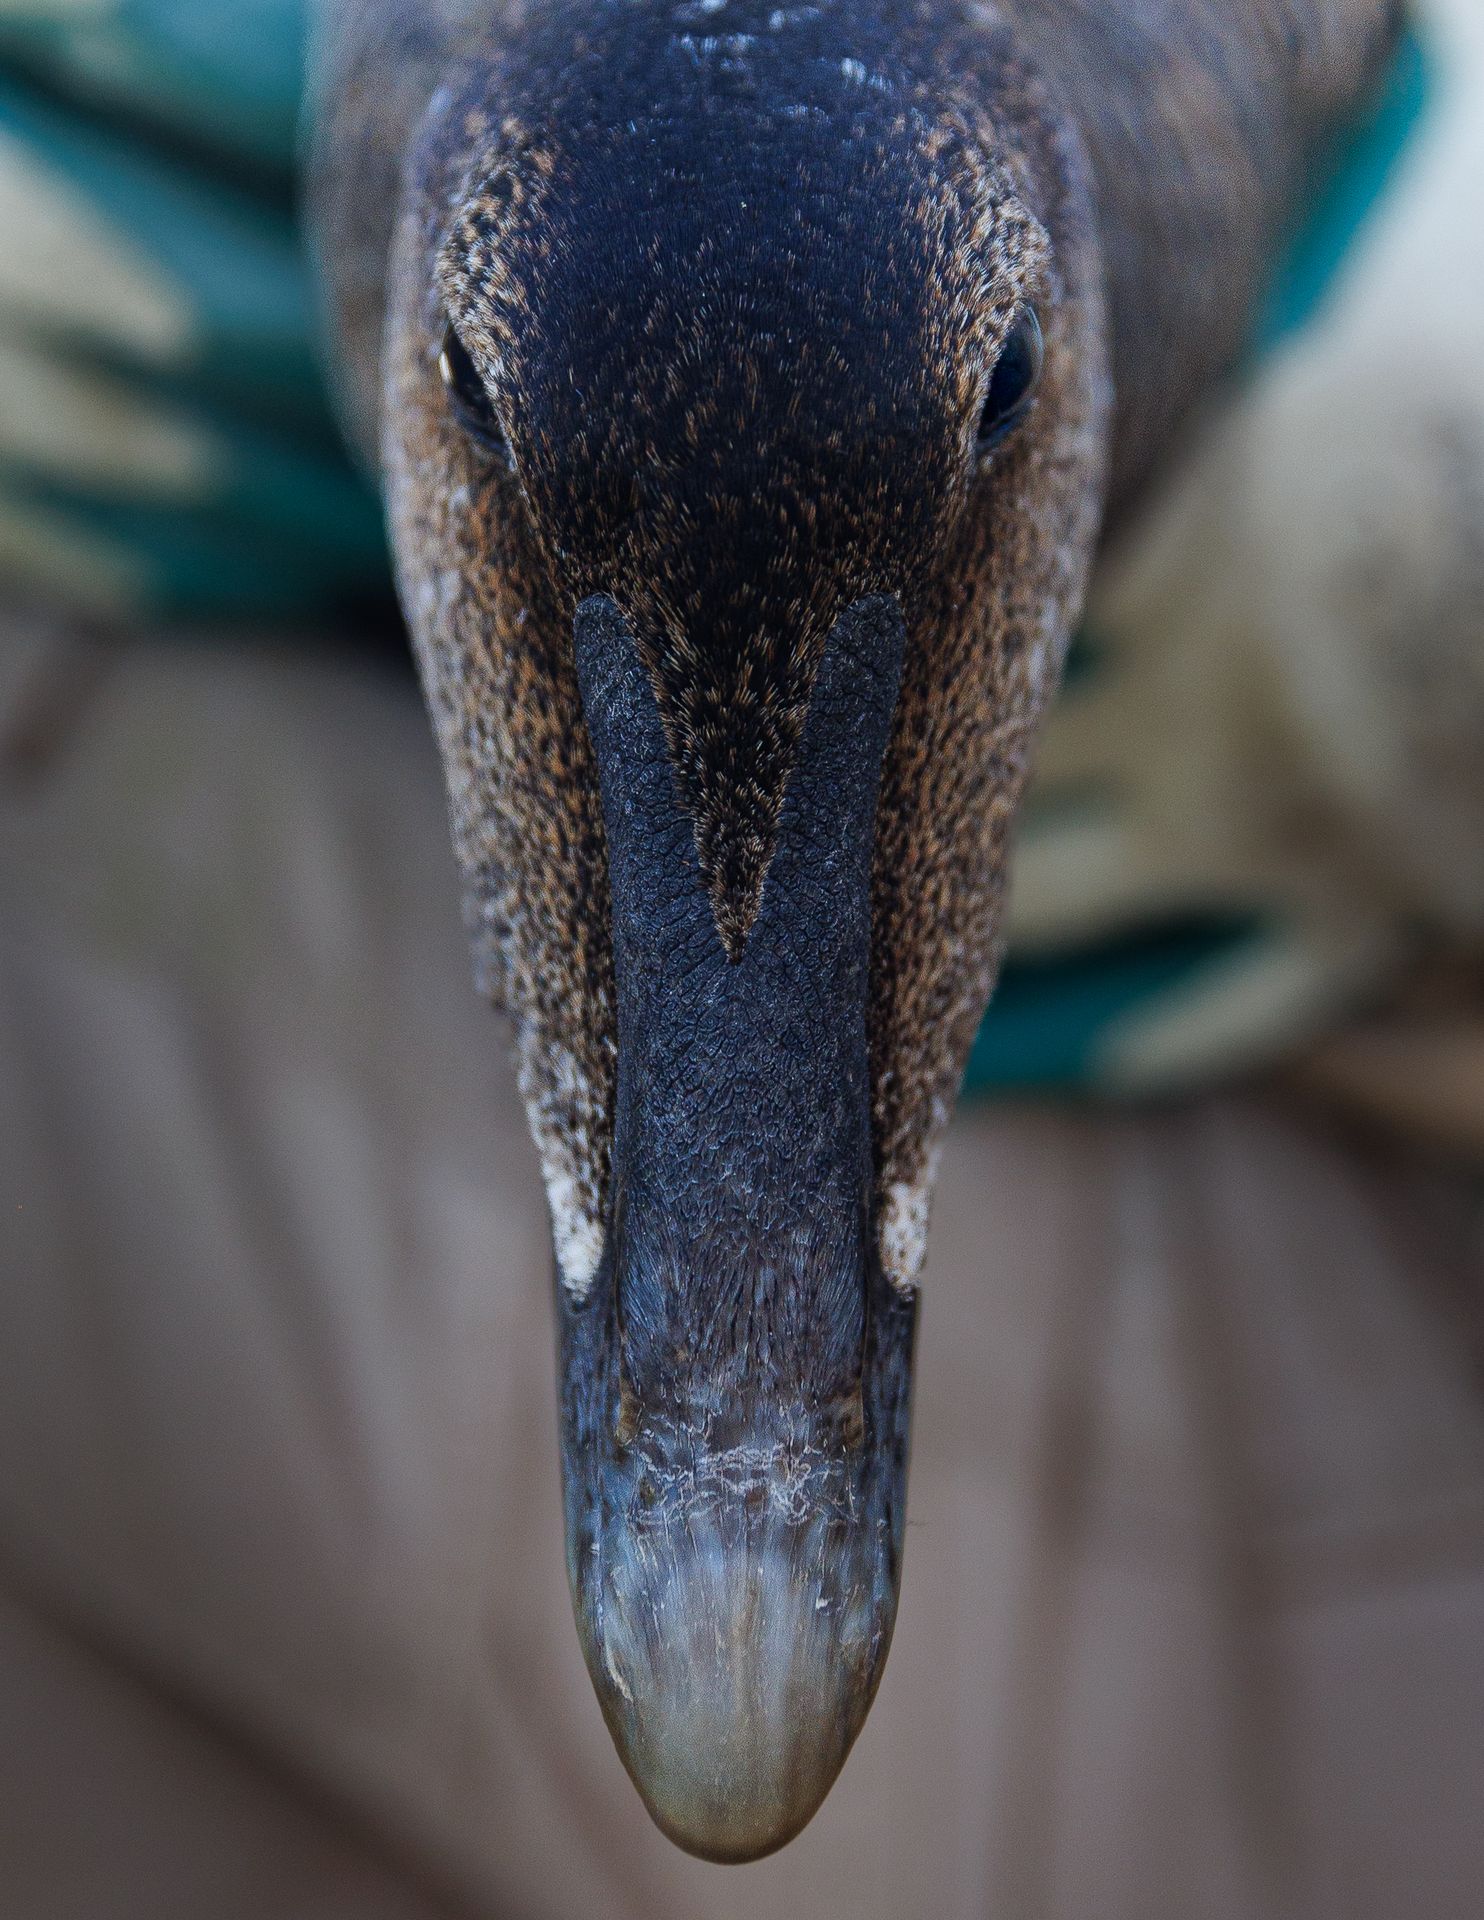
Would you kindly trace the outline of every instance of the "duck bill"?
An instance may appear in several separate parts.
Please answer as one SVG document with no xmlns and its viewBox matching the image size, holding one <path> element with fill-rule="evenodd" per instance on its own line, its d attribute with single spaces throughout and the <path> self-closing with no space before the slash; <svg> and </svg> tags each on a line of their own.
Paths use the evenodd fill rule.
<svg viewBox="0 0 1484 1920">
<path fill-rule="evenodd" d="M 818 672 L 758 912 L 740 959 L 724 952 L 697 869 L 691 825 L 680 806 L 652 689 L 631 630 L 612 600 L 586 601 L 576 617 L 577 668 L 600 777 L 607 834 L 618 1016 L 618 1067 L 609 1227 L 598 1274 L 582 1295 L 560 1288 L 561 1416 L 568 1568 L 579 1633 L 608 1726 L 650 1812 L 678 1844 L 712 1861 L 752 1860 L 784 1844 L 810 1819 L 837 1776 L 874 1696 L 896 1616 L 904 1522 L 915 1305 L 890 1287 L 876 1251 L 867 1034 L 871 859 L 880 771 L 896 700 L 904 628 L 895 601 L 875 597 L 848 608 L 831 633 Z"/>
<path fill-rule="evenodd" d="M 874 1698 L 894 1628 L 901 1572 L 915 1307 L 880 1280 L 871 1298 L 858 1407 L 821 1407 L 768 1391 L 682 1398 L 634 1419 L 619 1364 L 612 1286 L 602 1282 L 585 1304 L 564 1306 L 562 1333 L 564 1495 L 569 1580 L 583 1654 L 614 1742 L 652 1817 L 673 1842 L 716 1863 L 754 1860 L 789 1842 L 813 1816 L 836 1779 Z"/>
</svg>

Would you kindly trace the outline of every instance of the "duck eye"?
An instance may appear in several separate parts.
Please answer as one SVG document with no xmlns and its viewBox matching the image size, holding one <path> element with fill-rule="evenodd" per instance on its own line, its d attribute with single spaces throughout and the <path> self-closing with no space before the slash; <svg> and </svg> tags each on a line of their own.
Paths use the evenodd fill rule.
<svg viewBox="0 0 1484 1920">
<path fill-rule="evenodd" d="M 487 451 L 508 456 L 508 449 L 488 392 L 471 357 L 450 324 L 446 331 L 438 362 L 439 372 L 448 396 L 451 410 L 465 432 Z"/>
<path fill-rule="evenodd" d="M 1027 413 L 1036 392 L 1045 355 L 1041 325 L 1034 310 L 1028 306 L 1021 311 L 1009 331 L 991 375 L 978 430 L 977 446 L 981 455 L 997 447 Z"/>
</svg>

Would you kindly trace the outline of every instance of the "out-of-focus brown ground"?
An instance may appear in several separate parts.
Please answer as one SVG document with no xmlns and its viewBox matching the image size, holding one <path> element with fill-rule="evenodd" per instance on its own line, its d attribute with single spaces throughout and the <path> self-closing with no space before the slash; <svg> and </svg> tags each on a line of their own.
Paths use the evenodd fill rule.
<svg viewBox="0 0 1484 1920">
<path fill-rule="evenodd" d="M 1259 1090 L 1123 1114 L 983 1107 L 963 1113 L 949 1137 L 924 1297 L 912 1519 L 902 1621 L 878 1705 L 839 1787 L 800 1842 L 760 1867 L 718 1871 L 684 1859 L 651 1828 L 605 1736 L 569 1621 L 560 1554 L 545 1208 L 497 1025 L 471 991 L 433 751 L 411 686 L 286 651 L 132 646 L 108 664 L 49 634 L 0 650 L 0 1270 L 0 1910 L 8 1920 L 330 1920 L 984 1916 L 1085 1920 L 1476 1920 L 1484 1865 L 1484 1401 L 1479 1380 L 1484 1188 L 1472 1173 L 1345 1130 L 1313 1102 Z"/>
</svg>

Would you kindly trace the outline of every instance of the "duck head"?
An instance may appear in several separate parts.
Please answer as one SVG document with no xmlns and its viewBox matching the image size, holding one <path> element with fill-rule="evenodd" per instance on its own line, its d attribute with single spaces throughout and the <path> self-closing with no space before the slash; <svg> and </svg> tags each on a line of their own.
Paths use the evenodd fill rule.
<svg viewBox="0 0 1484 1920">
<path fill-rule="evenodd" d="M 691 0 L 554 7 L 474 56 L 434 98 L 414 153 L 391 274 L 384 457 L 400 583 L 444 757 L 477 966 L 515 1022 L 521 1086 L 545 1172 L 556 1252 L 567 1558 L 579 1633 L 609 1728 L 654 1817 L 683 1846 L 718 1861 L 756 1858 L 793 1836 L 828 1791 L 874 1695 L 895 1618 L 902 1546 L 915 1300 L 937 1139 L 993 980 L 1005 846 L 1038 716 L 1055 682 L 1098 519 L 1106 380 L 1086 169 L 1078 144 L 993 23 L 926 34 L 916 12 Z"/>
</svg>

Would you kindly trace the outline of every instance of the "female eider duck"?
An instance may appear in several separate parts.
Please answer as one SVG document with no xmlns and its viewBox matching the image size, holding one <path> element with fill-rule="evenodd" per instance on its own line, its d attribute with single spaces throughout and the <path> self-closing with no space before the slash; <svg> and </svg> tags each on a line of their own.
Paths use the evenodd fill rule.
<svg viewBox="0 0 1484 1920">
<path fill-rule="evenodd" d="M 1098 537 L 1241 346 L 1267 263 L 1324 145 L 1371 82 L 1398 22 L 1382 0 L 546 0 L 357 0 L 327 9 L 311 184 L 336 376 L 351 428 L 382 471 L 402 595 L 443 755 L 479 978 L 514 1018 L 521 1088 L 543 1165 L 555 1238 L 568 1573 L 585 1657 L 618 1749 L 656 1820 L 682 1846 L 716 1861 L 759 1857 L 801 1829 L 836 1777 L 877 1687 L 895 1616 L 902 1549 L 913 1328 L 936 1144 L 995 975 L 1008 835 Z"/>
</svg>

